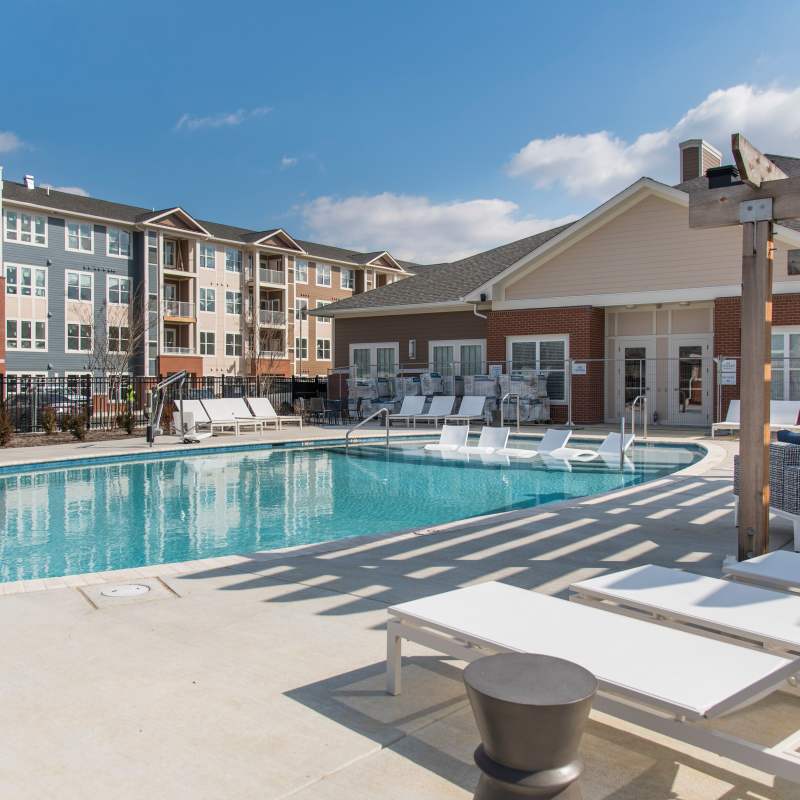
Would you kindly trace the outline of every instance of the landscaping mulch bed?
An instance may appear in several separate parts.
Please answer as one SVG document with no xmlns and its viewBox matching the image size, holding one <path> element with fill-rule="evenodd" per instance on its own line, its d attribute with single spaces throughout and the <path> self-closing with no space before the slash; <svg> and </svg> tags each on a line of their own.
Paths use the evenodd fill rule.
<svg viewBox="0 0 800 800">
<path fill-rule="evenodd" d="M 69 432 L 62 432 L 58 431 L 51 434 L 37 433 L 13 435 L 11 441 L 4 447 L 11 448 L 17 448 L 50 445 L 66 443 L 75 443 L 79 441 Z M 143 431 L 137 430 L 130 436 L 123 430 L 95 430 L 86 432 L 85 442 L 91 442 L 126 439 L 143 435 Z"/>
</svg>

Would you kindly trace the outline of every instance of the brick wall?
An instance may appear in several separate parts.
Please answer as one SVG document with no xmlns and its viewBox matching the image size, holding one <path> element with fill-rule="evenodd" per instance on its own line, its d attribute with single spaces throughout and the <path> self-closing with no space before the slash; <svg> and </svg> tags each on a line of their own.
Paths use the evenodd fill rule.
<svg viewBox="0 0 800 800">
<path fill-rule="evenodd" d="M 569 335 L 569 357 L 575 360 L 604 359 L 604 341 L 605 309 L 586 306 L 545 309 L 530 309 L 514 311 L 495 311 L 488 314 L 487 329 L 487 348 L 488 360 L 498 362 L 507 360 L 506 337 L 526 335 Z M 603 364 L 588 362 L 586 376 L 575 376 L 572 380 L 573 418 L 575 422 L 588 423 L 602 422 L 604 417 L 604 403 Z M 552 406 L 551 413 L 554 421 L 566 421 L 567 406 Z"/>
</svg>

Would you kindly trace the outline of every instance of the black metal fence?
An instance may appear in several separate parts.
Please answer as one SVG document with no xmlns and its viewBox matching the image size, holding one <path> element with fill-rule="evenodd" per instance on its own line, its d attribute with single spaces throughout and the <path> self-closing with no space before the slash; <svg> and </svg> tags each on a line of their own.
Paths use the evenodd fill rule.
<svg viewBox="0 0 800 800">
<path fill-rule="evenodd" d="M 6 376 L 0 373 L 0 401 L 14 431 L 18 433 L 43 432 L 54 426 L 56 430 L 66 427 L 71 419 L 81 417 L 89 430 L 111 430 L 124 426 L 123 416 L 130 413 L 137 427 L 147 424 L 151 394 L 159 379 L 155 377 L 101 376 L 80 375 L 60 377 L 36 376 Z M 268 376 L 212 376 L 187 378 L 183 390 L 185 399 L 204 399 L 228 397 L 267 396 L 277 411 L 286 411 L 293 408 L 297 398 L 327 397 L 327 380 L 323 378 Z M 176 400 L 178 396 L 177 385 L 167 389 L 167 401 Z M 168 416 L 171 410 L 169 402 L 165 406 Z"/>
</svg>

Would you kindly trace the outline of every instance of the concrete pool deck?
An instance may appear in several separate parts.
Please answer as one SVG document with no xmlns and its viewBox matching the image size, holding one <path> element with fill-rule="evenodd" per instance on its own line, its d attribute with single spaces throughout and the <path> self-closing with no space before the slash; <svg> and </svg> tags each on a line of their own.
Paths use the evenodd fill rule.
<svg viewBox="0 0 800 800">
<path fill-rule="evenodd" d="M 718 576 L 722 558 L 735 547 L 730 461 L 737 444 L 717 439 L 714 454 L 697 469 L 605 495 L 449 525 L 430 535 L 409 534 L 296 550 L 193 563 L 184 573 L 136 577 L 153 588 L 142 600 L 119 600 L 101 596 L 102 583 L 0 596 L 1 669 L 0 795 L 5 799 L 45 797 L 287 798 L 333 800 L 471 798 L 478 775 L 471 756 L 478 739 L 461 684 L 459 666 L 416 646 L 408 646 L 402 697 L 383 693 L 386 605 L 490 579 L 562 596 L 569 582 L 651 561 Z M 798 788 L 726 762 L 701 760 L 694 751 L 593 722 L 584 740 L 584 796 L 593 800 L 796 798 Z M 777 740 L 800 725 L 800 699 L 783 694 L 733 716 L 727 725 Z M 773 521 L 773 546 L 781 546 L 792 537 L 789 525 Z M 331 438 L 332 429 L 323 428 L 318 438 Z M 307 428 L 299 439 L 315 439 Z"/>
</svg>

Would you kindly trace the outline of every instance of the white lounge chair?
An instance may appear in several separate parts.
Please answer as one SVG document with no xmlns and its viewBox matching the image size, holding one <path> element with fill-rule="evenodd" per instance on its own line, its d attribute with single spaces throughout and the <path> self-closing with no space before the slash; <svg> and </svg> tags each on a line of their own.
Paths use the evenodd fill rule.
<svg viewBox="0 0 800 800">
<path fill-rule="evenodd" d="M 444 424 L 441 430 L 440 438 L 438 443 L 431 443 L 424 446 L 425 451 L 455 452 L 466 443 L 470 427 L 462 425 L 452 425 Z"/>
<path fill-rule="evenodd" d="M 194 414 L 186 409 L 186 403 L 189 401 L 184 401 L 184 413 L 182 418 L 180 411 L 176 410 L 173 414 L 173 423 L 176 434 L 183 437 L 183 443 L 198 443 L 213 436 L 211 430 L 199 431 L 195 421 Z M 204 421 L 207 421 L 207 416 L 201 406 L 201 409 Z"/>
<path fill-rule="evenodd" d="M 238 404 L 229 402 L 233 398 L 216 398 L 214 399 L 205 399 L 200 400 L 209 418 L 212 431 L 216 428 L 224 430 L 232 427 L 236 435 L 240 434 L 241 430 L 250 428 L 255 431 L 264 429 L 264 421 L 253 419 L 248 410 L 248 419 L 240 418 L 237 414 L 237 410 L 241 413 Z"/>
<path fill-rule="evenodd" d="M 270 403 L 271 414 L 265 415 L 260 415 L 255 413 L 243 398 L 225 398 L 224 403 L 238 421 L 245 423 L 252 422 L 260 422 L 262 430 L 269 426 L 274 427 L 276 430 L 280 428 L 280 421 Z"/>
<path fill-rule="evenodd" d="M 800 650 L 800 597 L 781 592 L 654 565 L 646 565 L 589 579 L 571 585 L 571 600 L 599 606 L 628 614 L 633 614 L 664 621 L 668 624 L 692 626 L 695 632 L 707 631 L 718 637 L 732 637 L 734 643 L 755 645 L 794 657 Z"/>
<path fill-rule="evenodd" d="M 723 575 L 727 578 L 734 580 L 767 587 L 787 592 L 800 592 L 800 553 L 795 553 L 783 550 L 779 550 L 739 562 L 732 558 L 724 560 L 722 569 Z"/>
<path fill-rule="evenodd" d="M 783 429 L 800 430 L 800 424 L 798 424 L 798 416 L 800 416 L 800 401 L 776 401 L 772 400 L 770 404 L 770 430 L 779 430 Z M 713 439 L 717 430 L 728 430 L 732 431 L 739 430 L 741 425 L 741 412 L 739 400 L 731 400 L 725 421 L 712 424 L 712 437 Z"/>
<path fill-rule="evenodd" d="M 800 669 L 800 660 L 752 649 L 495 582 L 489 582 L 390 607 L 387 629 L 387 689 L 390 694 L 401 693 L 401 645 L 404 638 L 460 660 L 470 661 L 497 652 L 539 653 L 570 660 L 583 666 L 597 677 L 600 689 L 592 707 L 596 711 L 789 780 L 800 783 L 799 733 L 771 747 L 714 731 L 710 723 L 724 715 L 751 704 L 779 689 Z"/>
<path fill-rule="evenodd" d="M 469 423 L 473 421 L 485 421 L 485 406 L 487 398 L 484 396 L 464 396 L 461 401 L 458 412 L 447 417 L 447 421 L 456 421 Z"/>
<path fill-rule="evenodd" d="M 388 417 L 389 426 L 394 422 L 404 421 L 409 428 L 413 417 L 422 414 L 426 399 L 423 395 L 406 395 L 402 401 L 400 411 L 395 414 L 390 414 Z"/>
<path fill-rule="evenodd" d="M 455 401 L 455 396 L 433 396 L 430 407 L 427 412 L 414 415 L 412 419 L 413 425 L 415 428 L 418 421 L 431 422 L 438 426 L 439 420 L 444 421 L 452 412 Z"/>
<path fill-rule="evenodd" d="M 235 422 L 230 417 L 218 418 L 212 418 L 201 400 L 183 400 L 184 413 L 192 415 L 196 431 L 201 428 L 206 429 L 212 433 L 219 432 L 231 431 L 238 434 L 238 427 Z M 176 407 L 180 404 L 176 403 Z"/>
<path fill-rule="evenodd" d="M 277 420 L 278 429 L 287 424 L 297 424 L 302 430 L 303 424 L 302 417 L 297 415 L 278 415 L 268 398 L 264 397 L 248 397 L 247 402 L 254 416 L 270 421 Z"/>
<path fill-rule="evenodd" d="M 478 443 L 478 445 L 472 446 L 465 445 L 458 448 L 458 452 L 473 455 L 493 455 L 504 449 L 509 437 L 510 432 L 510 428 L 506 427 L 496 427 L 484 426 L 481 431 Z"/>
<path fill-rule="evenodd" d="M 612 432 L 607 435 L 600 445 L 597 450 L 582 449 L 563 447 L 555 449 L 549 453 L 552 457 L 581 462 L 593 461 L 599 458 L 606 460 L 606 456 L 612 459 L 615 455 L 619 459 L 620 449 L 624 453 L 632 446 L 634 439 L 634 434 L 626 434 L 623 442 L 620 433 Z M 622 441 L 622 449 L 620 446 Z"/>
<path fill-rule="evenodd" d="M 713 423 L 711 429 L 712 438 L 714 438 L 716 431 L 721 430 L 731 430 L 729 431 L 739 430 L 740 426 L 740 400 L 731 400 L 728 406 L 726 417 L 724 421 Z"/>
<path fill-rule="evenodd" d="M 547 429 L 546 433 L 539 442 L 538 447 L 529 449 L 517 448 L 503 448 L 498 454 L 519 458 L 530 458 L 540 455 L 549 455 L 554 451 L 565 447 L 572 434 L 572 430 L 566 429 Z"/>
</svg>

